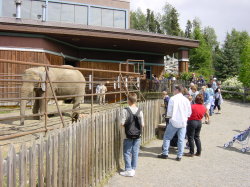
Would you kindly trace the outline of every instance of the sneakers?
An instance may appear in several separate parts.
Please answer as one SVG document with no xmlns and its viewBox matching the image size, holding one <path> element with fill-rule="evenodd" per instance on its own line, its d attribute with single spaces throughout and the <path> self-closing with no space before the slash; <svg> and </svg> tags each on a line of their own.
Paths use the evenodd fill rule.
<svg viewBox="0 0 250 187">
<path fill-rule="evenodd" d="M 182 158 L 178 157 L 177 156 L 176 161 L 181 161 L 181 159 Z"/>
<path fill-rule="evenodd" d="M 130 171 L 126 171 L 120 172 L 120 175 L 126 177 L 131 177 L 135 176 L 135 170 L 128 170 Z"/>
<path fill-rule="evenodd" d="M 194 155 L 200 157 L 202 155 L 199 153 L 197 153 Z"/>
<path fill-rule="evenodd" d="M 161 154 L 156 157 L 163 159 L 167 159 L 168 157 L 168 155 L 165 155 Z"/>
<path fill-rule="evenodd" d="M 193 157 L 194 155 L 195 154 L 188 153 L 184 153 L 184 156 L 189 157 Z"/>
</svg>

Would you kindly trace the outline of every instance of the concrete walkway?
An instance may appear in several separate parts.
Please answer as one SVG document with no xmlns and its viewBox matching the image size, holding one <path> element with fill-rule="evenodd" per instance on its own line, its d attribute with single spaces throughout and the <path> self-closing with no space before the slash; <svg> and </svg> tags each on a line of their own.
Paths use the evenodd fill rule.
<svg viewBox="0 0 250 187">
<path fill-rule="evenodd" d="M 216 114 L 212 117 L 212 121 L 210 125 L 203 125 L 201 134 L 201 138 L 203 150 L 201 157 L 187 158 L 183 157 L 182 161 L 178 162 L 174 160 L 176 156 L 176 150 L 172 149 L 168 160 L 157 159 L 156 157 L 161 151 L 162 141 L 158 140 L 153 141 L 141 149 L 139 157 L 139 165 L 135 177 L 131 178 L 122 177 L 118 173 L 111 179 L 107 185 L 109 187 L 139 187 L 180 186 L 215 187 L 228 187 L 232 186 L 250 187 L 250 152 L 246 153 L 242 153 L 240 150 L 241 146 L 236 144 L 231 148 L 223 148 L 224 143 L 230 140 L 233 136 L 246 129 L 250 124 L 250 105 L 241 104 L 229 102 L 225 102 L 222 107 L 223 109 L 223 114 Z"/>
</svg>

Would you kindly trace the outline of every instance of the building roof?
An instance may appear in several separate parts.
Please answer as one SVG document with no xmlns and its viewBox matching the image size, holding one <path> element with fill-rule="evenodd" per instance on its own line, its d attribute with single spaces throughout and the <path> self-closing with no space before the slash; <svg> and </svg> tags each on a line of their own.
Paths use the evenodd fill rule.
<svg viewBox="0 0 250 187">
<path fill-rule="evenodd" d="M 0 32 L 16 32 L 30 34 L 35 34 L 44 35 L 55 39 L 61 41 L 80 47 L 100 48 L 106 49 L 117 50 L 140 51 L 158 54 L 163 55 L 171 54 L 178 51 L 178 49 L 183 48 L 189 48 L 187 49 L 195 48 L 199 46 L 199 41 L 180 37 L 172 36 L 165 35 L 139 31 L 128 29 L 120 29 L 101 27 L 88 26 L 75 24 L 54 22 L 44 22 L 32 20 L 18 20 L 14 18 L 0 18 Z"/>
</svg>

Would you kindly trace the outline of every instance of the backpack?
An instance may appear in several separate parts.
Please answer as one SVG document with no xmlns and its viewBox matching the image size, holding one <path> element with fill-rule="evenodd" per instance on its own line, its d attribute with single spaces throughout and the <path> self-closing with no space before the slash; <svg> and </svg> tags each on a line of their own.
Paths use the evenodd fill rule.
<svg viewBox="0 0 250 187">
<path fill-rule="evenodd" d="M 134 115 L 129 107 L 128 108 L 124 108 L 127 110 L 128 114 L 128 116 L 124 126 L 125 126 L 125 133 L 127 138 L 130 139 L 136 139 L 140 138 L 141 132 L 141 120 L 139 116 L 141 111 L 139 108 L 135 115 Z"/>
</svg>

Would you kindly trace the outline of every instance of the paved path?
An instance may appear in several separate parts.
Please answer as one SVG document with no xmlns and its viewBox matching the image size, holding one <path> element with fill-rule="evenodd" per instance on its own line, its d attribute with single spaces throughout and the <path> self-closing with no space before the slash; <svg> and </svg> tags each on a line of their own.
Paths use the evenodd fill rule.
<svg viewBox="0 0 250 187">
<path fill-rule="evenodd" d="M 136 187 L 183 186 L 212 187 L 216 186 L 221 187 L 241 186 L 250 187 L 250 152 L 246 153 L 243 153 L 239 151 L 240 146 L 236 144 L 231 149 L 224 149 L 223 145 L 228 141 L 236 134 L 245 129 L 250 125 L 250 105 L 246 105 L 228 102 L 223 103 L 223 114 L 215 114 L 212 118 L 212 123 L 209 125 L 203 125 L 201 136 L 203 151 L 201 157 L 187 158 L 183 158 L 181 162 L 174 161 L 176 150 L 172 150 L 170 154 L 170 159 L 166 160 L 157 159 L 155 156 L 161 152 L 162 141 L 156 140 L 143 147 L 140 153 L 139 160 L 139 165 L 135 177 L 131 178 L 122 177 L 117 174 L 111 179 L 107 185 L 109 187 Z"/>
</svg>

